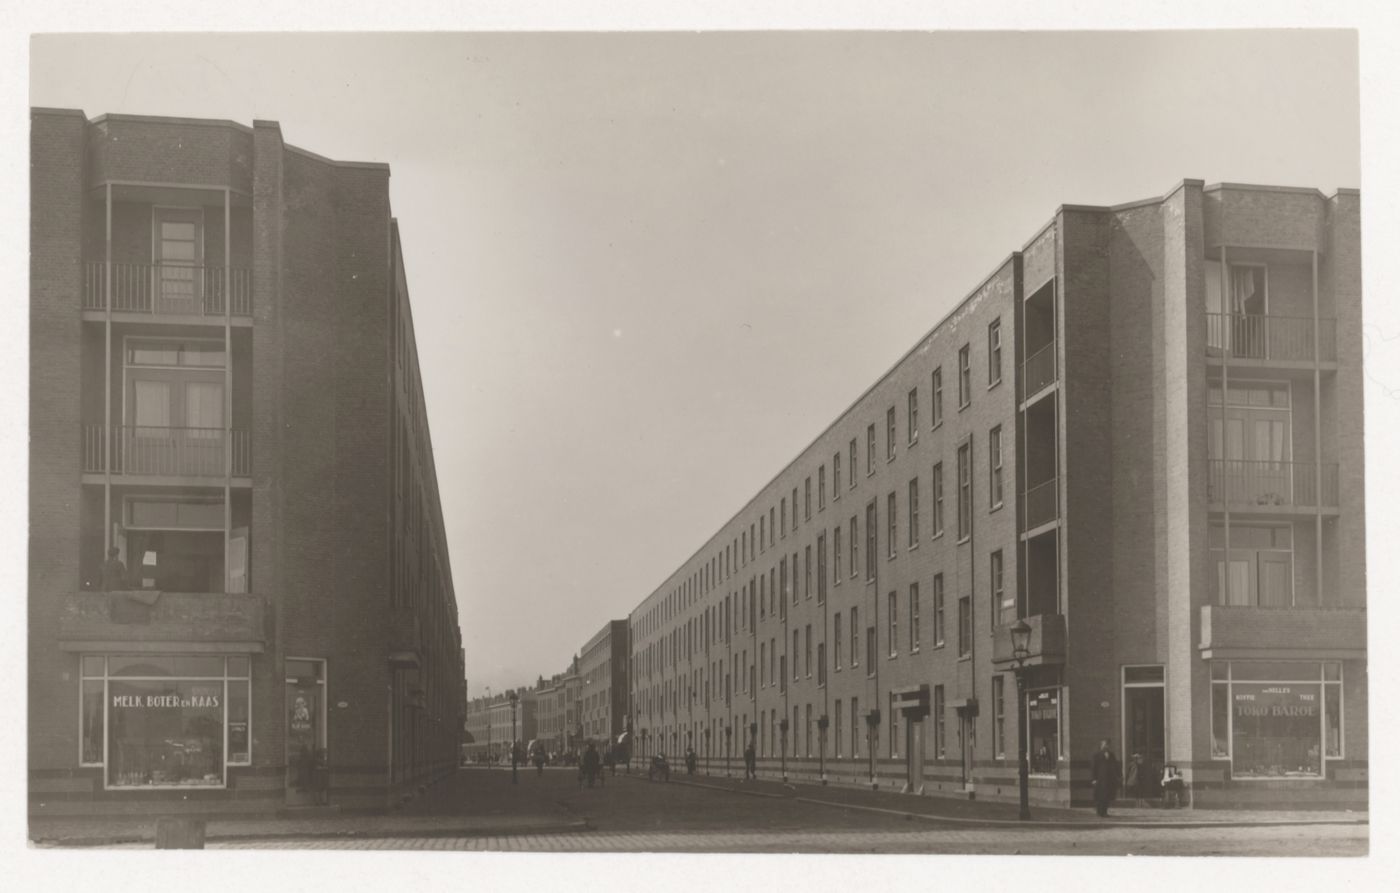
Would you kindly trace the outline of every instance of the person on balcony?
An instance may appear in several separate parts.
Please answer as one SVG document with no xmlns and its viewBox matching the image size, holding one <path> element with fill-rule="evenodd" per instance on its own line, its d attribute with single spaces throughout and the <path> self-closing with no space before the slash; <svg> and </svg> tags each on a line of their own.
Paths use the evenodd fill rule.
<svg viewBox="0 0 1400 893">
<path fill-rule="evenodd" d="M 102 590 L 106 592 L 121 591 L 129 589 L 127 568 L 120 557 L 120 550 L 116 547 L 110 547 L 107 552 L 107 558 L 102 570 Z"/>
</svg>

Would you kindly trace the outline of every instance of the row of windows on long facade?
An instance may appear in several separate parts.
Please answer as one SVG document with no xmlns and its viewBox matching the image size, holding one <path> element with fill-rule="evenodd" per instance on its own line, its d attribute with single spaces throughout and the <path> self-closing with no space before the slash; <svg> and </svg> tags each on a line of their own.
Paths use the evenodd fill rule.
<svg viewBox="0 0 1400 893">
<path fill-rule="evenodd" d="M 738 535 L 717 550 L 672 591 L 641 614 L 636 632 L 644 637 L 659 630 L 661 625 L 767 552 L 814 515 L 813 476 L 805 476 L 800 498 L 797 486 L 746 525 L 740 524 Z M 896 405 L 886 409 L 884 429 L 885 462 L 896 459 L 901 444 L 916 446 L 923 426 L 920 421 L 921 396 L 917 385 L 906 393 L 904 426 L 901 432 Z M 826 462 L 816 468 L 815 511 L 824 511 L 829 501 L 838 501 L 843 491 L 843 451 L 836 451 L 831 457 L 829 482 Z M 1003 503 L 1001 427 L 992 428 L 989 443 L 992 507 Z M 931 370 L 928 390 L 929 430 L 937 430 L 944 422 L 943 368 L 941 364 Z M 1000 318 L 988 324 L 988 388 L 1002 383 L 1002 343 Z M 958 410 L 969 408 L 973 396 L 971 343 L 958 349 Z M 933 536 L 941 535 L 943 527 L 943 487 L 942 462 L 933 468 Z M 859 439 L 852 437 L 844 454 L 845 490 L 855 490 L 859 480 Z M 865 430 L 865 476 L 872 477 L 878 468 L 877 425 L 871 422 Z M 919 506 L 917 477 L 909 482 L 909 544 L 918 542 Z M 971 465 L 970 444 L 959 448 L 959 494 L 970 483 Z M 967 504 L 959 501 L 959 538 L 970 526 L 970 491 Z M 854 553 L 857 539 L 853 533 L 850 544 Z M 895 542 L 892 519 L 890 543 Z M 893 507 L 895 495 L 889 494 L 889 504 Z"/>
</svg>

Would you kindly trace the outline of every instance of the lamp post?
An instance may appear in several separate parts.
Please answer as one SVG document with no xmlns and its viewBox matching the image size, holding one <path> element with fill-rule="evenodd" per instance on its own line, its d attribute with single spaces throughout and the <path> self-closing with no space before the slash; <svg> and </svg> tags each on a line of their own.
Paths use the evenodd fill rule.
<svg viewBox="0 0 1400 893">
<path fill-rule="evenodd" d="M 517 755 L 518 755 L 516 733 L 516 710 L 519 698 L 518 692 L 512 690 L 509 695 L 511 707 L 511 738 L 510 742 L 512 774 L 511 780 L 512 784 L 518 784 Z"/>
<path fill-rule="evenodd" d="M 787 733 L 790 726 L 785 714 L 779 723 L 779 727 L 781 738 L 781 774 L 783 783 L 787 783 L 788 779 L 786 771 L 786 747 Z"/>
<path fill-rule="evenodd" d="M 819 774 L 821 784 L 825 785 L 827 782 L 824 769 L 824 752 L 826 735 L 829 724 L 829 719 L 827 715 L 823 714 L 817 718 L 817 726 L 819 734 Z"/>
<path fill-rule="evenodd" d="M 1025 821 L 1031 818 L 1029 806 L 1028 725 L 1024 704 L 1025 692 L 1024 682 L 1025 662 L 1030 654 L 1029 643 L 1032 629 L 1023 618 L 1010 628 L 1018 698 L 1018 711 L 1019 793 L 1019 820 Z"/>
</svg>

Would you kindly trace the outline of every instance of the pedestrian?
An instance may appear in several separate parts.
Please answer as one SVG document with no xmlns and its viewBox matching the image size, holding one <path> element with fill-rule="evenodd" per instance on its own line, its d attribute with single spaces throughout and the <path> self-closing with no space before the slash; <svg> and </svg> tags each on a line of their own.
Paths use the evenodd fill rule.
<svg viewBox="0 0 1400 893">
<path fill-rule="evenodd" d="M 537 769 L 537 775 L 542 776 L 544 767 L 546 762 L 546 755 L 545 750 L 541 747 L 537 747 L 534 753 L 534 763 Z"/>
<path fill-rule="evenodd" d="M 593 742 L 589 741 L 581 760 L 581 781 L 586 781 L 588 787 L 592 789 L 599 767 L 599 755 Z"/>
<path fill-rule="evenodd" d="M 1109 808 L 1116 794 L 1121 775 L 1120 761 L 1111 751 L 1109 738 L 1101 739 L 1099 748 L 1094 754 L 1091 761 L 1091 780 L 1097 814 L 1101 817 L 1108 817 Z"/>
<path fill-rule="evenodd" d="M 120 591 L 128 589 L 127 574 L 127 569 L 120 557 L 120 550 L 116 547 L 110 547 L 107 552 L 107 559 L 102 570 L 102 589 L 106 592 Z"/>
<path fill-rule="evenodd" d="M 1144 791 L 1147 786 L 1148 770 L 1144 764 L 1140 753 L 1134 752 L 1131 756 L 1126 768 L 1125 779 L 1125 786 L 1127 794 L 1133 798 L 1135 807 L 1141 808 L 1145 806 Z"/>
<path fill-rule="evenodd" d="M 743 756 L 745 764 L 745 780 L 751 779 L 756 780 L 756 754 L 753 743 L 749 742 L 746 746 Z"/>
<path fill-rule="evenodd" d="M 1175 765 L 1167 764 L 1164 768 L 1162 780 L 1163 798 L 1163 808 L 1179 808 L 1184 804 L 1185 782 L 1183 775 Z"/>
</svg>

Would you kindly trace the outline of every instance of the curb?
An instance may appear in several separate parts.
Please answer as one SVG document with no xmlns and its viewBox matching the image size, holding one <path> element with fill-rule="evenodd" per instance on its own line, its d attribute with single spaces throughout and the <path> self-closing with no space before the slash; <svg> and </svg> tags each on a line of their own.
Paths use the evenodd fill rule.
<svg viewBox="0 0 1400 893">
<path fill-rule="evenodd" d="M 334 839 L 391 839 L 510 836 L 528 834 L 566 833 L 591 830 L 587 819 L 573 821 L 503 828 L 454 828 L 315 830 L 300 832 L 283 832 L 273 831 L 244 834 L 219 833 L 206 835 L 207 842 Z M 139 843 L 155 844 L 155 837 L 142 835 L 121 835 L 117 836 L 70 838 L 30 838 L 29 843 L 34 846 L 48 848 L 71 847 L 98 847 Z"/>
<path fill-rule="evenodd" d="M 801 796 L 788 796 L 776 793 L 738 789 L 688 780 L 672 779 L 674 783 L 721 792 L 725 792 L 776 799 L 789 799 L 809 804 L 890 815 L 936 823 L 1087 830 L 1107 828 L 1164 828 L 1181 829 L 1308 826 L 1313 825 L 1369 825 L 1369 818 L 1344 819 L 1218 820 L 1149 821 L 1131 820 L 1096 822 L 1088 820 L 1054 820 L 1034 819 L 1026 821 L 1015 819 L 954 817 L 834 801 Z M 785 785 L 796 794 L 796 787 Z"/>
</svg>

